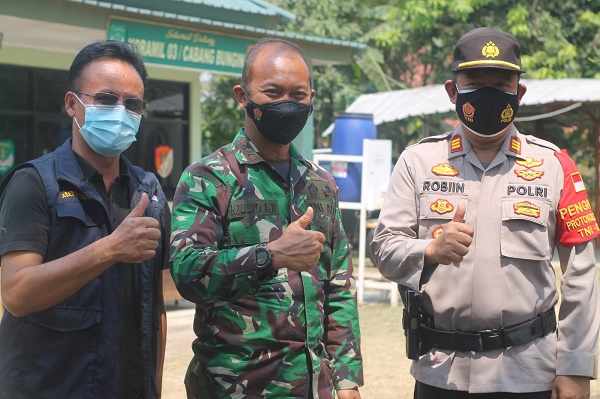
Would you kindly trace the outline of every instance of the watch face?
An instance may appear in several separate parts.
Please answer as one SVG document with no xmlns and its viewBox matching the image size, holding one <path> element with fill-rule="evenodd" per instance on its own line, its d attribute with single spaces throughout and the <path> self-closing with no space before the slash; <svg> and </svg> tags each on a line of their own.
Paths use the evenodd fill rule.
<svg viewBox="0 0 600 399">
<path fill-rule="evenodd" d="M 257 265 L 260 267 L 266 265 L 268 258 L 268 257 L 267 253 L 263 250 L 260 250 L 256 252 Z"/>
</svg>

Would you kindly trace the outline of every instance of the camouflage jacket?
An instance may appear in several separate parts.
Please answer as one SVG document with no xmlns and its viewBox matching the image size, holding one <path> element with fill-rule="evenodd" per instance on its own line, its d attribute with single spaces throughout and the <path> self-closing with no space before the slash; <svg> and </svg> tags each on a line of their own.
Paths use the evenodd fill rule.
<svg viewBox="0 0 600 399">
<path fill-rule="evenodd" d="M 182 175 L 174 198 L 171 247 L 171 272 L 178 289 L 185 298 L 197 304 L 194 328 L 197 338 L 193 344 L 194 356 L 186 377 L 187 390 L 202 398 L 307 398 L 311 392 L 315 399 L 332 398 L 334 390 L 354 388 L 363 384 L 358 317 L 351 260 L 337 202 L 337 188 L 332 177 L 324 170 L 302 158 L 292 145 L 290 149 L 291 163 L 288 183 L 261 156 L 241 129 L 233 143 L 188 167 Z M 280 237 L 287 225 L 304 214 L 308 206 L 314 207 L 315 216 L 309 227 L 323 231 L 327 240 L 321 258 L 311 271 L 301 273 L 282 268 L 275 277 L 262 281 L 258 278 L 254 250 L 257 244 L 273 241 Z"/>
</svg>

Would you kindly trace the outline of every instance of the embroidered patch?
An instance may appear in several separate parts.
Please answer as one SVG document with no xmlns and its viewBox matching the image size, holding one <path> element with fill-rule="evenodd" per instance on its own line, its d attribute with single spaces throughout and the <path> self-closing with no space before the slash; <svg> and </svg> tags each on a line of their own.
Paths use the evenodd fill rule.
<svg viewBox="0 0 600 399">
<path fill-rule="evenodd" d="M 462 136 L 457 133 L 452 136 L 450 143 L 451 151 L 451 153 L 454 153 L 459 152 L 463 150 L 462 141 Z"/>
<path fill-rule="evenodd" d="M 502 111 L 501 116 L 501 122 L 506 123 L 510 122 L 512 120 L 514 113 L 514 111 L 510 105 L 511 104 L 507 104 L 507 107 Z"/>
<path fill-rule="evenodd" d="M 235 220 L 246 217 L 265 216 L 275 216 L 279 214 L 277 202 L 276 200 L 244 200 L 232 201 L 229 208 L 229 213 L 231 220 Z"/>
<path fill-rule="evenodd" d="M 509 150 L 512 152 L 517 154 L 521 154 L 521 143 L 520 139 L 516 136 L 512 136 L 510 140 L 510 145 Z"/>
<path fill-rule="evenodd" d="M 431 210 L 441 215 L 451 212 L 454 208 L 452 204 L 448 201 L 445 199 L 438 199 L 438 200 L 431 204 L 430 207 Z"/>
<path fill-rule="evenodd" d="M 439 164 L 433 167 L 432 167 L 431 171 L 436 175 L 441 176 L 458 176 L 460 172 L 448 163 L 447 162 L 445 163 Z"/>
<path fill-rule="evenodd" d="M 537 206 L 528 201 L 525 201 L 514 204 L 513 207 L 515 214 L 539 218 L 540 214 L 540 207 Z"/>
<path fill-rule="evenodd" d="M 583 180 L 580 173 L 576 172 L 577 173 L 573 173 L 570 175 L 572 183 L 576 193 L 587 190 L 586 189 Z"/>
<path fill-rule="evenodd" d="M 489 41 L 483 46 L 482 51 L 482 55 L 486 57 L 487 58 L 493 58 L 497 57 L 500 53 L 500 51 L 498 47 L 491 41 Z"/>
<path fill-rule="evenodd" d="M 473 120 L 474 114 L 476 110 L 469 101 L 468 103 L 463 104 L 462 108 L 463 110 L 463 114 L 465 118 L 466 119 L 471 122 L 473 122 Z"/>
<path fill-rule="evenodd" d="M 523 160 L 519 159 L 515 161 L 517 164 L 526 168 L 532 168 L 541 166 L 544 162 L 544 160 L 542 159 L 538 161 L 530 157 L 528 157 Z"/>
<path fill-rule="evenodd" d="M 437 228 L 433 230 L 432 234 L 431 234 L 434 239 L 439 237 L 442 233 L 443 229 L 443 226 L 438 226 Z"/>
<path fill-rule="evenodd" d="M 572 158 L 571 159 L 565 149 L 560 152 L 554 152 L 560 162 L 563 169 L 564 177 L 564 184 L 562 194 L 558 205 L 556 234 L 558 242 L 566 246 L 573 246 L 590 240 L 597 237 L 600 233 L 600 229 L 588 198 L 583 181 Z"/>
<path fill-rule="evenodd" d="M 544 171 L 539 171 L 532 169 L 526 169 L 524 170 L 514 170 L 514 173 L 519 177 L 527 181 L 532 181 L 539 178 L 544 175 Z"/>
</svg>

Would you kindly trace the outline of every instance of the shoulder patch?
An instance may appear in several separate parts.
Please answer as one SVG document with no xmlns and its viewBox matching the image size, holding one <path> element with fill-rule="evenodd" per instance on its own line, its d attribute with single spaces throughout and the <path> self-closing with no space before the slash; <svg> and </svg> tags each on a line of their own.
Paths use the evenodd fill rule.
<svg viewBox="0 0 600 399">
<path fill-rule="evenodd" d="M 224 184 L 213 174 L 205 170 L 195 170 L 191 172 L 194 176 L 208 180 L 216 187 L 220 187 Z"/>
<path fill-rule="evenodd" d="M 554 144 L 550 142 L 531 135 L 525 135 L 525 137 L 528 143 L 531 143 L 540 146 L 548 148 L 554 151 L 560 152 L 561 151 L 559 147 L 558 147 Z"/>
<path fill-rule="evenodd" d="M 566 246 L 574 246 L 596 238 L 600 234 L 600 230 L 587 195 L 583 181 L 579 172 L 572 158 L 568 154 L 566 149 L 561 151 L 556 151 L 555 155 L 559 161 L 562 167 L 564 175 L 564 185 L 561 197 L 558 204 L 556 236 L 557 241 Z"/>
</svg>

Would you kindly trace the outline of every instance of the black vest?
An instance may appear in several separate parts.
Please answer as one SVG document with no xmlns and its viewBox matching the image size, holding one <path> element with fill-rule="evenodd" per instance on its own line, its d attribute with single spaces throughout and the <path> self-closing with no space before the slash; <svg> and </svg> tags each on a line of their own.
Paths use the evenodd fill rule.
<svg viewBox="0 0 600 399">
<path fill-rule="evenodd" d="M 21 317 L 15 317 L 5 310 L 0 327 L 0 398 L 119 398 L 121 312 L 120 275 L 118 268 L 113 266 L 107 269 L 66 300 L 48 309 Z M 81 172 L 69 140 L 54 152 L 15 168 L 4 180 L 0 188 L 0 194 L 16 170 L 26 166 L 34 166 L 43 180 L 51 222 L 50 241 L 43 262 L 55 260 L 86 246 L 111 233 L 106 205 L 90 183 L 81 179 Z M 159 319 L 157 304 L 158 284 L 168 249 L 168 237 L 163 237 L 155 257 L 139 264 L 142 321 L 140 334 L 144 371 L 144 386 L 149 398 L 157 398 L 153 349 L 156 344 Z M 155 176 L 134 166 L 125 159 L 132 177 L 139 184 L 131 202 L 131 209 L 138 203 L 142 193 L 146 192 L 151 200 L 144 216 L 151 216 L 159 221 L 161 230 L 164 235 L 166 223 L 170 223 L 170 215 L 166 215 L 166 199 Z"/>
</svg>

